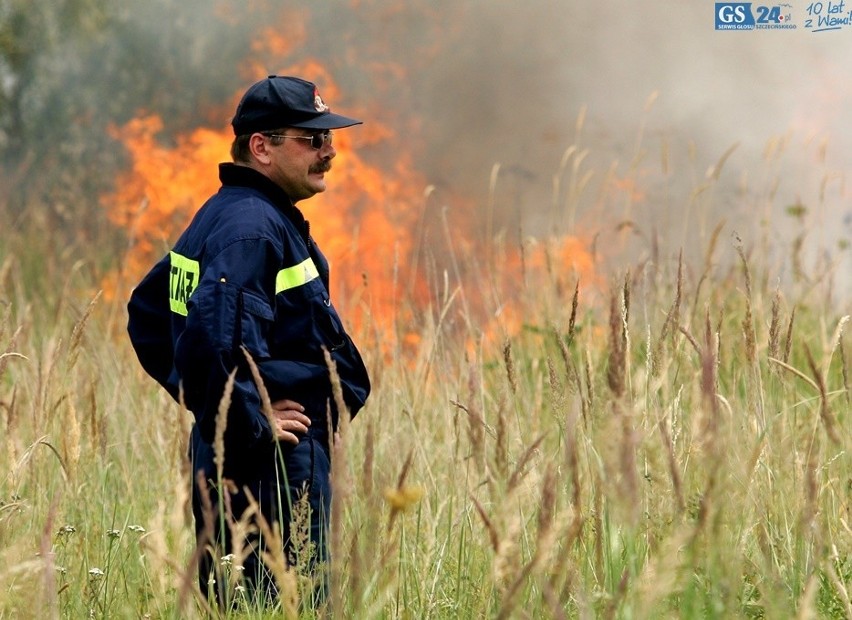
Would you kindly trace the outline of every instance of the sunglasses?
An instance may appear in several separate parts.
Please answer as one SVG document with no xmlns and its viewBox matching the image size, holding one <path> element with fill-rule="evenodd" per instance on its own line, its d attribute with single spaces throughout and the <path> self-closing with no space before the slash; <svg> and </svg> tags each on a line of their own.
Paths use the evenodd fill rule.
<svg viewBox="0 0 852 620">
<path fill-rule="evenodd" d="M 332 145 L 333 133 L 329 130 L 325 131 L 320 133 L 316 133 L 309 136 L 298 136 L 270 133 L 264 133 L 263 135 L 272 138 L 310 140 L 310 145 L 313 149 L 317 150 L 321 149 L 324 145 Z"/>
</svg>

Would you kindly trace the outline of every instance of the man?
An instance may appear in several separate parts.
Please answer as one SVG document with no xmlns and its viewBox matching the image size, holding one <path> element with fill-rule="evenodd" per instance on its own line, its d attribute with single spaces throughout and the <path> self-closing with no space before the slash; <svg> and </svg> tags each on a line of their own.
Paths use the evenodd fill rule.
<svg viewBox="0 0 852 620">
<path fill-rule="evenodd" d="M 231 540 L 232 526 L 256 500 L 267 523 L 279 522 L 287 554 L 293 551 L 288 532 L 294 505 L 310 505 L 311 566 L 320 567 L 327 561 L 327 534 L 330 500 L 329 451 L 339 415 L 355 414 L 364 404 L 371 388 L 366 369 L 329 299 L 329 265 L 310 235 L 309 225 L 294 204 L 326 189 L 325 177 L 336 154 L 331 131 L 362 122 L 332 113 L 313 84 L 302 79 L 272 75 L 248 88 L 231 120 L 235 136 L 231 151 L 233 162 L 220 164 L 221 189 L 204 204 L 173 248 L 140 283 L 130 298 L 128 332 L 142 366 L 177 400 L 182 400 L 196 418 L 190 439 L 193 470 L 193 509 L 200 553 L 199 575 L 203 593 L 214 583 L 220 603 L 225 595 L 218 556 L 253 545 L 260 548 L 243 559 L 243 573 L 252 596 L 275 597 L 276 587 L 259 555 L 266 542 L 256 534 L 245 540 Z M 217 414 L 227 386 L 230 390 L 227 420 L 219 420 L 224 458 L 220 483 L 216 459 Z M 326 354 L 331 356 L 348 412 L 337 411 Z M 265 414 L 261 392 L 253 375 L 253 364 L 273 405 Z"/>
</svg>

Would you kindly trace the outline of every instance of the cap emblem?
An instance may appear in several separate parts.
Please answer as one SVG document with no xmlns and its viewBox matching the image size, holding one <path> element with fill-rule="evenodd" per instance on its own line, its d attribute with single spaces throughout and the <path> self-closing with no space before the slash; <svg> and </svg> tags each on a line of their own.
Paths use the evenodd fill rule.
<svg viewBox="0 0 852 620">
<path fill-rule="evenodd" d="M 319 93 L 318 88 L 315 87 L 314 92 L 314 106 L 317 112 L 323 113 L 329 111 L 328 107 L 323 101 Z"/>
</svg>

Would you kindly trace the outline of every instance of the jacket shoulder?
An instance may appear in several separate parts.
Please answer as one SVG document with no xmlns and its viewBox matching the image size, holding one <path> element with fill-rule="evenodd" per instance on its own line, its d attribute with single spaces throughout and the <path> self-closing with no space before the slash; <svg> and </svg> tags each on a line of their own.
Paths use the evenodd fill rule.
<svg viewBox="0 0 852 620">
<path fill-rule="evenodd" d="M 185 250 L 191 255 L 215 255 L 234 243 L 243 240 L 267 240 L 280 248 L 284 241 L 298 233 L 281 211 L 260 192 L 250 188 L 234 187 L 224 187 L 204 204 L 177 243 L 176 248 Z"/>
</svg>

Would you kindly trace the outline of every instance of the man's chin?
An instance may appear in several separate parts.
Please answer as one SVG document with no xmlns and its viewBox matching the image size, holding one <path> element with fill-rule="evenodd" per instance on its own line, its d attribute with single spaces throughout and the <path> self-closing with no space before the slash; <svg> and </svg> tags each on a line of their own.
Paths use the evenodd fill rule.
<svg viewBox="0 0 852 620">
<path fill-rule="evenodd" d="M 325 176 L 321 173 L 317 175 L 313 175 L 311 187 L 316 193 L 324 192 L 327 187 L 324 177 Z"/>
</svg>

